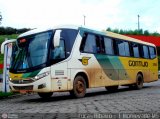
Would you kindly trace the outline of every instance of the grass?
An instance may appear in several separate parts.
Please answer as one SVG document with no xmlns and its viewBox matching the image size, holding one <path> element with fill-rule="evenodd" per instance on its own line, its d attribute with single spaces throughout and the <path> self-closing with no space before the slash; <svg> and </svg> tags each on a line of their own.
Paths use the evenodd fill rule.
<svg viewBox="0 0 160 119">
<path fill-rule="evenodd" d="M 10 96 L 14 94 L 13 92 L 3 93 L 5 92 L 0 92 L 0 98 L 5 97 L 6 97 Z"/>
</svg>

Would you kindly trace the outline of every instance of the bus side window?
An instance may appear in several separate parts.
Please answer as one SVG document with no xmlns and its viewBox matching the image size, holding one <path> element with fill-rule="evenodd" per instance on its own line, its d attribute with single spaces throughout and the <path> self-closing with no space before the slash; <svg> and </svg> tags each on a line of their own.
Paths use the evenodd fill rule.
<svg viewBox="0 0 160 119">
<path fill-rule="evenodd" d="M 112 55 L 114 54 L 113 45 L 113 40 L 110 38 L 104 37 L 104 44 L 105 54 Z"/>
<path fill-rule="evenodd" d="M 128 42 L 124 41 L 117 40 L 116 43 L 117 41 L 118 53 L 120 56 L 130 56 L 130 53 L 129 46 Z"/>
<path fill-rule="evenodd" d="M 88 35 L 83 37 L 80 50 L 83 52 L 90 53 L 98 53 L 100 50 L 100 45 L 99 47 L 100 43 L 99 42 L 101 41 L 98 41 L 98 37 L 92 34 L 86 34 Z"/>
<path fill-rule="evenodd" d="M 116 42 L 118 50 L 118 55 L 123 56 L 125 56 L 125 52 L 124 45 L 123 41 L 121 41 L 117 40 Z"/>
<path fill-rule="evenodd" d="M 60 42 L 60 46 L 56 47 L 53 49 L 52 48 L 51 55 L 51 59 L 64 59 L 65 57 L 65 44 L 63 39 L 61 39 Z"/>
<path fill-rule="evenodd" d="M 125 56 L 130 56 L 130 55 L 129 43 L 128 42 L 124 42 L 125 54 Z"/>
<path fill-rule="evenodd" d="M 137 43 L 132 43 L 132 46 L 131 46 L 133 50 L 133 56 L 136 57 L 140 57 L 139 48 Z"/>
<path fill-rule="evenodd" d="M 153 47 L 149 47 L 149 50 L 150 58 L 153 59 L 156 57 L 156 49 Z"/>
<path fill-rule="evenodd" d="M 143 58 L 149 58 L 149 55 L 148 46 L 143 45 Z"/>
</svg>

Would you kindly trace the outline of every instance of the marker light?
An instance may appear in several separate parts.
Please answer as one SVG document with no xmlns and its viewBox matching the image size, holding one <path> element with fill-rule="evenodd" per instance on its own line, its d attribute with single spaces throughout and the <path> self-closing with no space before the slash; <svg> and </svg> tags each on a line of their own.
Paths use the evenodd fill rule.
<svg viewBox="0 0 160 119">
<path fill-rule="evenodd" d="M 26 39 L 20 39 L 20 43 L 22 43 L 26 42 Z"/>
</svg>

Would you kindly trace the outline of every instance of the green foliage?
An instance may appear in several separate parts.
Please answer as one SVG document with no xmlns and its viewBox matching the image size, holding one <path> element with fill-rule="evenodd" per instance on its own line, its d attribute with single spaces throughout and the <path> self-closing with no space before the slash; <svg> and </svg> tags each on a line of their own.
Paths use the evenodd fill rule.
<svg viewBox="0 0 160 119">
<path fill-rule="evenodd" d="M 144 33 L 145 36 L 149 36 L 150 34 L 148 30 L 145 30 Z"/>
<path fill-rule="evenodd" d="M 113 32 L 115 33 L 119 33 L 119 29 L 114 29 Z"/>
<path fill-rule="evenodd" d="M 116 33 L 122 34 L 133 35 L 139 35 L 152 36 L 160 36 L 160 33 L 157 32 L 151 33 L 147 30 L 142 31 L 144 30 L 143 29 L 137 30 L 138 29 L 132 30 L 126 30 L 120 29 L 120 30 L 116 28 L 117 29 L 111 29 L 109 26 L 106 30 L 106 31 L 110 31 Z"/>
<path fill-rule="evenodd" d="M 111 28 L 109 27 L 105 30 L 110 31 L 111 31 Z"/>
<path fill-rule="evenodd" d="M 124 34 L 124 32 L 121 28 L 119 32 L 120 34 Z"/>
<path fill-rule="evenodd" d="M 160 34 L 157 32 L 155 32 L 151 34 L 154 36 L 160 36 Z"/>
<path fill-rule="evenodd" d="M 3 60 L 4 56 L 3 54 L 0 54 L 0 64 L 3 64 Z"/>
<path fill-rule="evenodd" d="M 2 43 L 3 42 L 5 41 L 5 38 L 10 39 L 16 39 L 18 36 L 18 34 L 14 34 L 10 35 L 0 35 L 0 46 Z M 0 53 L 0 64 L 3 63 L 3 59 L 2 61 L 3 57 L 3 54 Z"/>
<path fill-rule="evenodd" d="M 5 97 L 7 97 L 12 95 L 15 94 L 11 92 L 7 93 L 0 92 L 0 98 Z"/>
<path fill-rule="evenodd" d="M 6 35 L 19 34 L 23 33 L 31 29 L 28 28 L 16 29 L 17 28 L 7 27 L 0 27 L 0 35 Z"/>
<path fill-rule="evenodd" d="M 12 39 L 16 39 L 18 36 L 18 34 L 14 34 L 10 35 L 0 35 L 0 43 L 1 45 L 3 41 L 4 43 L 5 39 L 5 38 Z"/>
</svg>

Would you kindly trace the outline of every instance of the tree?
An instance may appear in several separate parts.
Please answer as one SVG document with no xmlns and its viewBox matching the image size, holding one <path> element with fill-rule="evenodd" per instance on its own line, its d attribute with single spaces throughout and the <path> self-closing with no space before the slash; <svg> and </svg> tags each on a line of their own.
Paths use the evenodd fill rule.
<svg viewBox="0 0 160 119">
<path fill-rule="evenodd" d="M 114 29 L 113 32 L 115 33 L 119 33 L 119 29 Z"/>
<path fill-rule="evenodd" d="M 160 34 L 157 32 L 155 32 L 151 34 L 154 36 L 160 36 Z"/>
<path fill-rule="evenodd" d="M 157 32 L 151 33 L 147 30 L 142 31 L 144 30 L 143 29 L 139 29 L 138 31 L 138 29 L 132 30 L 126 30 L 120 29 L 120 30 L 116 28 L 117 29 L 111 29 L 110 27 L 105 30 L 110 31 L 116 33 L 128 35 L 139 35 L 152 36 L 160 36 L 160 33 Z"/>
<path fill-rule="evenodd" d="M 120 28 L 119 34 L 124 34 L 126 32 L 124 31 L 121 29 Z"/>
<path fill-rule="evenodd" d="M 18 29 L 10 27 L 0 27 L 0 35 L 7 35 L 16 34 L 20 34 L 30 30 L 32 29 L 26 28 Z"/>
<path fill-rule="evenodd" d="M 148 30 L 145 30 L 144 33 L 145 36 L 149 36 L 150 34 Z"/>
<path fill-rule="evenodd" d="M 105 30 L 108 31 L 112 31 L 110 27 L 109 27 Z"/>
<path fill-rule="evenodd" d="M 138 34 L 141 35 L 143 35 L 143 29 L 139 29 L 141 30 L 138 30 Z"/>
</svg>

